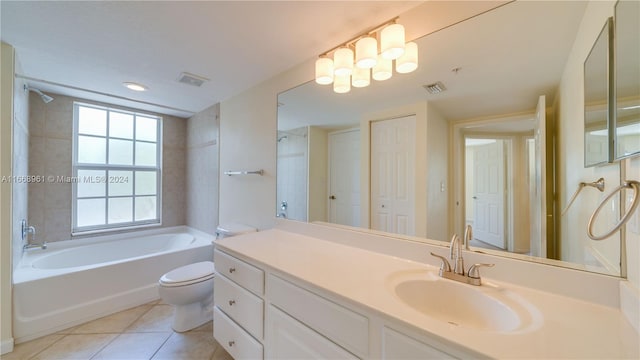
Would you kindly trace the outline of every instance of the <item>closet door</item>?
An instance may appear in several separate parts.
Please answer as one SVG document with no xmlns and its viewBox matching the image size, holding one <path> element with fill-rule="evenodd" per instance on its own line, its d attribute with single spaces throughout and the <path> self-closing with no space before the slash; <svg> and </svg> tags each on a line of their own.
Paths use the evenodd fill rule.
<svg viewBox="0 0 640 360">
<path fill-rule="evenodd" d="M 416 125 L 416 116 L 412 116 L 373 122 L 371 124 L 371 200 L 370 221 L 372 229 L 406 235 L 415 235 L 415 171 L 416 143 L 415 139 Z"/>
</svg>

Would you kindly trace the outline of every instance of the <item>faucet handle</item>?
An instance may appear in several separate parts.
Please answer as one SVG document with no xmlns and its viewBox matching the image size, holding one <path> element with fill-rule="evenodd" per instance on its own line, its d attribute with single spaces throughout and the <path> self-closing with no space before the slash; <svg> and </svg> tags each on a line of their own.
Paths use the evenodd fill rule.
<svg viewBox="0 0 640 360">
<path fill-rule="evenodd" d="M 478 263 L 473 265 L 469 268 L 467 276 L 470 278 L 478 279 L 480 278 L 480 274 L 478 268 L 483 267 L 492 267 L 496 264 L 480 263 Z"/>
<path fill-rule="evenodd" d="M 438 258 L 442 261 L 440 268 L 440 274 L 441 276 L 443 272 L 451 272 L 451 267 L 448 261 L 445 257 L 439 255 L 432 252 L 430 252 L 431 255 Z"/>
</svg>

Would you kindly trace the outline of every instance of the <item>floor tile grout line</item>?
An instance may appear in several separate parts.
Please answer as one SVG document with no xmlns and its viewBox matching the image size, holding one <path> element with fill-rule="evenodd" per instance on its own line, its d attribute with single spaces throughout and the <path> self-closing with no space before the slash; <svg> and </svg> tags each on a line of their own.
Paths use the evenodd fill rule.
<svg viewBox="0 0 640 360">
<path fill-rule="evenodd" d="M 99 349 L 93 354 L 91 356 L 89 359 L 90 360 L 95 358 L 95 356 L 96 356 L 109 345 L 117 339 L 123 333 L 121 333 L 111 339 L 111 341 L 109 341 Z M 105 335 L 107 334 L 102 334 Z"/>
<path fill-rule="evenodd" d="M 39 351 L 34 354 L 27 359 L 32 359 L 36 357 L 43 352 L 51 347 L 55 344 L 63 339 L 69 335 L 70 334 L 61 334 L 62 336 L 58 339 L 54 341 L 50 344 L 46 346 Z"/>
<path fill-rule="evenodd" d="M 165 340 L 156 350 L 151 356 L 148 360 L 152 360 L 164 345 L 168 342 L 170 338 L 174 336 L 175 332 L 171 332 L 170 334 Z"/>
</svg>

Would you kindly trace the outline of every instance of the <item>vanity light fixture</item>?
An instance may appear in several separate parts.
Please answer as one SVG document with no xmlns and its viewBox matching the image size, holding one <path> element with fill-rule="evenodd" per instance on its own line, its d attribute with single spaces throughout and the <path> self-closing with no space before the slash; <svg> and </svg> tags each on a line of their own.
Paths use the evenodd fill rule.
<svg viewBox="0 0 640 360">
<path fill-rule="evenodd" d="M 145 91 L 148 89 L 146 86 L 133 82 L 123 82 L 123 85 L 126 87 L 131 90 L 140 92 Z"/>
<path fill-rule="evenodd" d="M 350 91 L 352 86 L 357 88 L 369 86 L 371 77 L 378 82 L 392 78 L 394 61 L 397 73 L 409 73 L 416 70 L 418 66 L 418 47 L 416 43 L 412 42 L 405 43 L 405 34 L 404 27 L 397 23 L 397 17 L 368 30 L 320 55 L 315 64 L 315 82 L 322 85 L 333 84 L 333 88 L 336 93 L 345 93 Z"/>
</svg>

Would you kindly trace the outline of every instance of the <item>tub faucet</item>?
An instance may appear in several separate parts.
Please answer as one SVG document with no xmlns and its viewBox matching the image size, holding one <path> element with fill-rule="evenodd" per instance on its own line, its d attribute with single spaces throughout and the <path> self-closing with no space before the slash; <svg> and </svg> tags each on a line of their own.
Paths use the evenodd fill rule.
<svg viewBox="0 0 640 360">
<path fill-rule="evenodd" d="M 460 237 L 456 234 L 454 234 L 450 243 L 450 259 L 453 260 L 453 269 L 446 257 L 431 252 L 431 255 L 439 258 L 442 262 L 439 272 L 439 276 L 443 278 L 477 286 L 481 285 L 481 280 L 479 272 L 479 267 L 493 267 L 495 264 L 486 264 L 480 263 L 472 265 L 465 275 L 464 264 L 462 256 L 462 246 L 460 242 Z"/>
<path fill-rule="evenodd" d="M 28 226 L 27 221 L 23 219 L 22 222 L 22 241 L 26 243 L 23 246 L 23 250 L 28 250 L 33 248 L 37 248 L 46 249 L 47 247 L 46 240 L 41 243 L 34 243 L 36 236 L 36 230 L 34 226 Z M 29 241 L 29 234 L 31 234 L 31 241 Z"/>
</svg>

